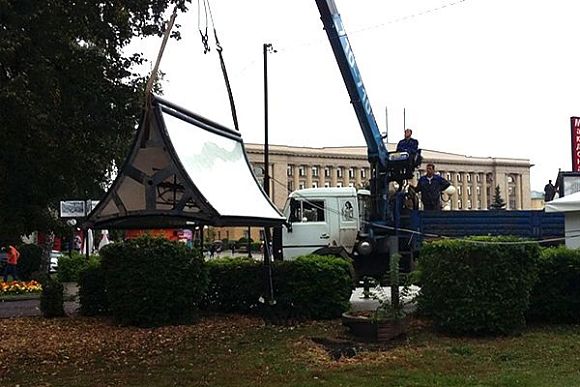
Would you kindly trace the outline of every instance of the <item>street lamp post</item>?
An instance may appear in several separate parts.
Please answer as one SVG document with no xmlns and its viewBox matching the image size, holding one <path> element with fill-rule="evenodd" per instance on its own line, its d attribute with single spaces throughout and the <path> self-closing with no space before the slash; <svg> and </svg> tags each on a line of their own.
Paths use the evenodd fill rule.
<svg viewBox="0 0 580 387">
<path fill-rule="evenodd" d="M 264 72 L 264 190 L 267 196 L 270 197 L 270 185 L 269 162 L 268 121 L 268 60 L 267 62 L 268 53 L 274 53 L 276 52 L 271 43 L 264 43 L 263 46 Z M 274 303 L 273 287 L 270 257 L 271 255 L 270 246 L 270 228 L 265 227 L 264 232 L 264 245 L 263 252 L 264 274 L 266 296 L 265 300 L 269 305 Z"/>
<path fill-rule="evenodd" d="M 270 196 L 270 185 L 269 162 L 269 141 L 268 137 L 269 127 L 268 129 L 269 122 L 268 111 L 269 113 L 268 102 L 268 53 L 273 53 L 277 52 L 273 47 L 271 43 L 264 43 L 263 46 L 264 70 L 264 190 L 268 197 Z"/>
</svg>

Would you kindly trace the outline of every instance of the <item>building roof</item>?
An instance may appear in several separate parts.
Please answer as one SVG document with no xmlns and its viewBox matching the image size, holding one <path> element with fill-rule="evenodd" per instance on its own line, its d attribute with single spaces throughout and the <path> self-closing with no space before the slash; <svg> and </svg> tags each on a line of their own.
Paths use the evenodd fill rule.
<svg viewBox="0 0 580 387">
<path fill-rule="evenodd" d="M 291 154 L 294 156 L 301 156 L 310 157 L 314 156 L 322 158 L 347 158 L 366 159 L 367 155 L 367 146 L 361 146 L 323 147 L 307 147 L 280 145 L 269 145 L 269 154 Z M 471 156 L 439 151 L 426 149 L 422 149 L 422 155 L 425 160 L 436 162 L 477 164 L 488 165 L 492 164 L 499 165 L 519 165 L 524 167 L 528 167 L 532 166 L 529 159 Z M 263 144 L 247 143 L 246 147 L 247 153 L 263 153 Z M 396 150 L 396 144 L 388 143 L 387 146 L 390 152 Z"/>
</svg>

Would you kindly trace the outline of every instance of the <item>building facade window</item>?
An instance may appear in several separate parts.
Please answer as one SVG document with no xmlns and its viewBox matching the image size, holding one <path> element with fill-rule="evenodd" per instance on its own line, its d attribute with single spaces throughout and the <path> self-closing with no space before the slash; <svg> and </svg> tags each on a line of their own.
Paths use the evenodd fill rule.
<svg viewBox="0 0 580 387">
<path fill-rule="evenodd" d="M 360 175 L 362 179 L 365 179 L 367 174 L 366 170 L 365 168 L 361 168 L 360 171 Z"/>
<path fill-rule="evenodd" d="M 293 167 L 292 165 L 288 165 L 287 168 L 287 176 L 293 176 Z"/>
<path fill-rule="evenodd" d="M 467 175 L 466 173 L 467 182 L 471 182 L 472 181 L 472 177 L 470 173 L 468 173 Z"/>
<path fill-rule="evenodd" d="M 342 168 L 340 167 L 338 167 L 336 168 L 337 178 L 342 178 L 343 174 Z"/>
<path fill-rule="evenodd" d="M 457 173 L 456 177 L 458 182 L 461 182 L 462 180 L 462 175 L 459 173 Z"/>
<path fill-rule="evenodd" d="M 354 187 L 354 183 L 350 182 L 348 186 L 350 187 Z"/>
<path fill-rule="evenodd" d="M 330 167 L 325 167 L 324 170 L 324 176 L 327 178 L 331 177 L 330 176 Z"/>
<path fill-rule="evenodd" d="M 312 169 L 312 176 L 314 177 L 318 177 L 319 173 L 319 170 L 317 166 L 313 166 Z"/>
<path fill-rule="evenodd" d="M 299 175 L 300 177 L 304 177 L 305 175 L 305 170 L 304 166 L 300 166 L 299 169 Z"/>
<path fill-rule="evenodd" d="M 290 192 L 294 191 L 294 186 L 293 181 L 288 181 L 287 186 L 288 192 Z"/>
<path fill-rule="evenodd" d="M 300 182 L 299 185 L 299 189 L 303 189 L 305 188 L 305 184 L 304 182 Z"/>
<path fill-rule="evenodd" d="M 354 168 L 349 168 L 348 173 L 350 179 L 353 179 L 355 177 L 355 173 Z"/>
<path fill-rule="evenodd" d="M 318 188 L 318 183 L 317 181 L 313 181 L 312 184 L 312 188 Z"/>
<path fill-rule="evenodd" d="M 343 187 L 343 183 L 341 182 L 337 182 L 336 188 L 337 187 Z"/>
<path fill-rule="evenodd" d="M 330 183 L 329 182 L 325 182 L 324 185 L 325 188 L 329 188 L 330 187 Z"/>
</svg>

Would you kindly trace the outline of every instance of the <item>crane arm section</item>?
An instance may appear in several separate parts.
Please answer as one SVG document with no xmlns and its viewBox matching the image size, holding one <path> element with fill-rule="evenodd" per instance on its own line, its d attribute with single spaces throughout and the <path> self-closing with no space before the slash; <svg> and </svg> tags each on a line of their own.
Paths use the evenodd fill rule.
<svg viewBox="0 0 580 387">
<path fill-rule="evenodd" d="M 348 92 L 360 126 L 367 144 L 369 161 L 383 171 L 387 169 L 388 153 L 381 134 L 376 122 L 366 90 L 363 83 L 349 40 L 344 28 L 341 17 L 337 10 L 334 0 L 315 0 L 328 38 Z"/>
</svg>

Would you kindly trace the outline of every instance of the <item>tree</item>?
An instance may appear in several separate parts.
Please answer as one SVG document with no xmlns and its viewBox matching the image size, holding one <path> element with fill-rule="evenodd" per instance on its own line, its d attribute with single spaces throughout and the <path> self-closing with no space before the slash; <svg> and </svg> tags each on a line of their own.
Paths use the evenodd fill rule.
<svg viewBox="0 0 580 387">
<path fill-rule="evenodd" d="M 498 184 L 495 188 L 494 197 L 493 196 L 493 201 L 490 205 L 490 209 L 497 210 L 501 210 L 505 209 L 506 204 L 504 201 L 501 197 L 500 188 Z"/>
<path fill-rule="evenodd" d="M 35 230 L 48 231 L 58 227 L 57 210 L 59 201 L 69 199 L 93 199 L 101 196 L 106 182 L 110 180 L 115 165 L 122 165 L 142 111 L 144 78 L 133 69 L 144 61 L 140 54 L 128 54 L 123 51 L 134 37 L 161 34 L 165 10 L 178 1 L 180 11 L 186 11 L 185 0 L 75 1 L 56 0 L 46 1 L 18 0 L 0 0 L 0 130 L 2 134 L 0 161 L 0 241 L 12 240 Z"/>
</svg>

